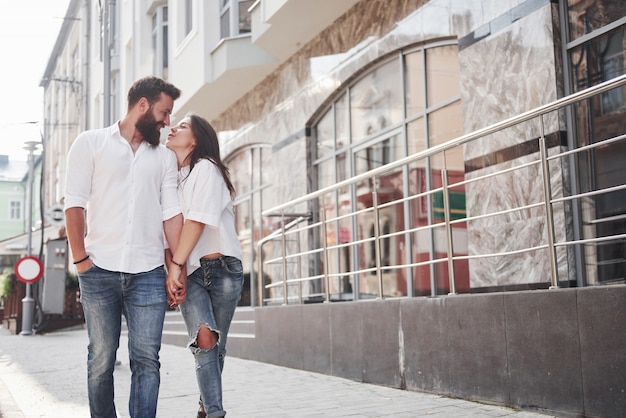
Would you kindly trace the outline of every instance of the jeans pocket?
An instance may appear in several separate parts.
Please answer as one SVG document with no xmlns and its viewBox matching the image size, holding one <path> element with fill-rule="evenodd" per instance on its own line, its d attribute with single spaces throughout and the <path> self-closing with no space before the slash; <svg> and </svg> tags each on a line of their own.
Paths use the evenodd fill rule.
<svg viewBox="0 0 626 418">
<path fill-rule="evenodd" d="M 243 267 L 242 262 L 238 259 L 234 257 L 229 256 L 225 256 L 223 262 L 223 268 L 230 273 L 235 274 L 242 274 L 243 272 Z"/>
<path fill-rule="evenodd" d="M 82 272 L 77 272 L 77 274 L 79 277 L 88 275 L 98 272 L 104 271 L 104 270 L 100 268 L 92 262 L 92 265 L 86 270 Z"/>
</svg>

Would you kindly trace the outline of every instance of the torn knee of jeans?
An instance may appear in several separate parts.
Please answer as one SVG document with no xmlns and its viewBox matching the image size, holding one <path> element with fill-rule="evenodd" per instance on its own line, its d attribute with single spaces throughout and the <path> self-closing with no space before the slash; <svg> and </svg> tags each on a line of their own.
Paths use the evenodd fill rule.
<svg viewBox="0 0 626 418">
<path fill-rule="evenodd" d="M 208 324 L 203 324 L 199 325 L 194 335 L 192 340 L 189 345 L 190 348 L 192 348 L 209 351 L 215 348 L 219 345 L 221 336 L 220 331 L 212 329 Z M 215 342 L 209 341 L 200 341 L 206 339 L 199 335 L 202 329 L 206 329 L 207 333 L 208 333 L 206 337 L 210 339 L 211 333 L 214 337 Z"/>
</svg>

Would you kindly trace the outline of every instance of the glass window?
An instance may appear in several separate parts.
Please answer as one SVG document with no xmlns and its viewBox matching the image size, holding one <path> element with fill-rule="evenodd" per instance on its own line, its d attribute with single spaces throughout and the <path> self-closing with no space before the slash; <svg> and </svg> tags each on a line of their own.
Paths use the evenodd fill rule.
<svg viewBox="0 0 626 418">
<path fill-rule="evenodd" d="M 426 52 L 426 82 L 428 86 L 428 107 L 432 107 L 442 102 L 452 99 L 459 94 L 459 73 L 458 50 L 456 45 L 427 49 Z"/>
<path fill-rule="evenodd" d="M 592 1 L 584 0 L 567 0 L 570 36 L 570 40 L 574 40 L 601 28 L 626 16 L 626 2 L 623 0 L 596 0 Z"/>
<path fill-rule="evenodd" d="M 236 226 L 243 252 L 244 286 L 241 299 L 239 305 L 258 305 L 258 282 L 256 261 L 258 263 L 256 243 L 275 228 L 274 218 L 268 218 L 266 223 L 261 214 L 264 207 L 270 207 L 277 204 L 268 199 L 270 186 L 267 182 L 271 175 L 265 174 L 271 166 L 270 162 L 271 150 L 267 145 L 255 145 L 239 151 L 223 160 L 229 169 L 231 181 L 236 190 L 235 209 Z M 252 301 L 252 294 L 256 299 Z M 264 247 L 264 252 L 269 250 Z"/>
<path fill-rule="evenodd" d="M 336 148 L 341 149 L 347 146 L 350 142 L 349 119 L 349 115 L 348 98 L 347 94 L 343 94 L 339 100 L 338 99 L 334 106 L 335 122 Z"/>
<path fill-rule="evenodd" d="M 411 122 L 407 124 L 407 135 L 408 151 L 408 155 L 411 155 L 426 149 L 424 118 L 420 118 Z"/>
<path fill-rule="evenodd" d="M 370 146 L 354 153 L 355 157 L 355 170 L 357 175 L 374 169 L 380 167 L 404 156 L 401 145 L 400 137 L 396 135 L 391 138 L 385 139 Z"/>
<path fill-rule="evenodd" d="M 153 70 L 154 74 L 161 77 L 167 77 L 168 59 L 168 10 L 167 6 L 162 6 L 157 8 L 152 17 L 152 37 L 153 59 Z"/>
<path fill-rule="evenodd" d="M 238 195 L 244 194 L 250 192 L 250 180 L 251 176 L 250 167 L 250 158 L 249 151 L 237 153 L 237 154 L 229 159 L 228 164 L 231 181 Z"/>
<path fill-rule="evenodd" d="M 191 31 L 193 26 L 193 11 L 192 0 L 185 0 L 185 10 L 184 31 L 184 36 L 188 35 Z"/>
<path fill-rule="evenodd" d="M 9 219 L 12 220 L 21 220 L 22 218 L 22 203 L 19 201 L 10 201 L 9 205 L 10 207 L 9 213 L 10 211 Z"/>
<path fill-rule="evenodd" d="M 251 33 L 251 16 L 248 10 L 253 4 L 253 0 L 245 0 L 239 2 L 239 7 L 238 16 L 239 24 L 238 26 L 239 30 L 238 34 Z"/>
<path fill-rule="evenodd" d="M 424 110 L 424 84 L 425 78 L 424 74 L 423 51 L 418 51 L 407 55 L 406 54 L 404 63 L 405 83 L 406 116 L 409 117 L 415 115 L 422 114 Z"/>
<path fill-rule="evenodd" d="M 567 86 L 571 92 L 579 91 L 626 73 L 625 63 L 626 25 L 615 25 L 626 17 L 626 3 L 622 0 L 599 0 L 593 1 L 569 0 L 567 14 L 569 21 L 569 42 L 585 36 L 584 42 L 568 48 L 568 63 L 571 76 L 571 86 Z M 604 141 L 624 134 L 625 105 L 626 87 L 620 87 L 576 104 L 573 111 L 574 117 L 573 135 L 577 147 Z M 623 162 L 626 157 L 626 142 L 620 141 L 578 154 L 576 176 L 572 181 L 580 184 L 581 192 L 598 191 L 623 184 L 623 180 L 626 176 L 626 167 Z M 583 239 L 591 239 L 626 233 L 626 192 L 622 190 L 597 194 L 580 202 Z M 587 284 L 622 282 L 626 276 L 626 246 L 622 240 L 606 240 L 597 245 L 584 247 L 586 261 L 589 266 L 585 271 Z M 610 25 L 615 27 L 607 31 L 603 29 Z"/>
<path fill-rule="evenodd" d="M 462 121 L 459 86 L 458 46 L 452 44 L 434 47 L 425 46 L 392 56 L 382 64 L 377 64 L 352 85 L 342 87 L 333 103 L 313 127 L 318 136 L 315 142 L 319 160 L 314 162 L 320 188 L 333 183 L 333 173 L 338 182 L 386 165 L 405 157 L 462 135 Z M 424 230 L 409 234 L 393 234 L 406 228 L 405 221 L 415 228 L 441 222 L 436 213 L 442 201 L 431 194 L 403 202 L 404 193 L 424 193 L 441 186 L 441 169 L 445 166 L 441 154 L 430 161 L 420 161 L 408 167 L 381 173 L 374 182 L 370 179 L 321 197 L 319 203 L 326 217 L 341 216 L 328 225 L 326 240 L 329 245 L 356 242 L 352 245 L 338 248 L 330 254 L 328 270 L 331 275 L 330 292 L 346 297 L 369 298 L 378 294 L 378 280 L 374 267 L 381 266 L 384 296 L 403 296 L 409 294 L 435 294 L 447 291 L 445 266 L 432 268 L 433 282 L 430 267 L 409 268 L 397 266 L 440 258 L 442 245 L 445 253 L 445 240 L 438 236 L 439 232 Z M 460 148 L 446 152 L 445 167 L 449 170 L 448 176 L 457 182 L 464 177 L 463 152 Z M 463 214 L 465 196 L 463 190 L 455 190 L 455 204 Z M 375 227 L 373 211 L 374 197 L 380 206 L 378 231 Z M 454 250 L 457 255 L 467 254 L 467 246 L 457 245 Z M 376 250 L 373 239 L 377 231 L 380 238 L 380 251 Z M 354 216 L 340 217 L 355 212 Z"/>
<path fill-rule="evenodd" d="M 429 141 L 429 147 L 439 145 L 462 135 L 463 134 L 462 123 L 462 111 L 460 102 L 456 102 L 435 111 L 428 115 L 428 123 L 429 131 L 428 135 Z M 446 168 L 449 170 L 453 169 L 464 170 L 464 159 L 462 153 L 451 150 L 446 153 L 446 160 L 444 164 L 441 154 L 431 157 L 431 162 L 434 168 L 441 169 Z"/>
<path fill-rule="evenodd" d="M 222 39 L 252 32 L 251 31 L 251 16 L 248 10 L 254 2 L 253 0 L 223 0 L 221 1 L 220 34 Z"/>
<path fill-rule="evenodd" d="M 322 189 L 335 184 L 334 159 L 328 159 L 324 161 L 317 164 L 318 184 L 318 189 Z"/>
<path fill-rule="evenodd" d="M 570 65 L 572 74 L 574 91 L 579 91 L 625 73 L 624 61 L 626 54 L 624 47 L 622 46 L 626 40 L 625 32 L 624 28 L 619 28 L 604 35 L 594 38 L 589 41 L 570 50 Z M 619 103 L 610 104 L 606 103 L 612 108 L 619 107 Z"/>
<path fill-rule="evenodd" d="M 378 133 L 400 122 L 403 118 L 403 99 L 399 63 L 397 59 L 389 62 L 371 71 L 355 84 L 350 90 L 351 135 L 353 143 L 357 143 Z"/>
<path fill-rule="evenodd" d="M 230 36 L 230 9 L 226 9 L 222 14 L 220 20 L 220 34 L 222 39 L 229 38 Z"/>
<path fill-rule="evenodd" d="M 315 127 L 315 134 L 317 142 L 316 147 L 317 158 L 321 158 L 334 152 L 335 148 L 335 141 L 333 121 L 333 114 L 332 109 L 325 114 Z"/>
</svg>

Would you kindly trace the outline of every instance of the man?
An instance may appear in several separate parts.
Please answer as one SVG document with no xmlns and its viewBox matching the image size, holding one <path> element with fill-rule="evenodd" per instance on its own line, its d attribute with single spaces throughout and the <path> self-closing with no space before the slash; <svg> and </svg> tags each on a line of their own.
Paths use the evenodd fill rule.
<svg viewBox="0 0 626 418">
<path fill-rule="evenodd" d="M 175 250 L 183 223 L 177 197 L 177 163 L 173 153 L 160 144 L 160 130 L 169 123 L 174 101 L 181 95 L 178 88 L 156 77 L 146 77 L 135 82 L 128 92 L 128 109 L 124 119 L 107 128 L 85 131 L 78 136 L 69 151 L 67 163 L 65 209 L 67 234 L 73 259 L 79 276 L 80 298 L 85 315 L 89 340 L 88 353 L 88 392 L 91 417 L 115 417 L 113 374 L 121 328 L 121 315 L 125 315 L 128 331 L 130 366 L 132 374 L 129 410 L 131 417 L 155 417 L 160 379 L 159 351 L 167 299 L 165 286 L 164 253 L 165 238 L 171 249 Z"/>
</svg>

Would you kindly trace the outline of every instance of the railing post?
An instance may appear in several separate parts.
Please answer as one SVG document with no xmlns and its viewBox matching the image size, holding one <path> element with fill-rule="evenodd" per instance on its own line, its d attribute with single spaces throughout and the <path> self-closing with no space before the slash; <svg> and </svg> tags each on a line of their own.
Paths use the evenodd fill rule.
<svg viewBox="0 0 626 418">
<path fill-rule="evenodd" d="M 543 116 L 540 116 L 540 136 L 539 141 L 541 164 L 543 179 L 544 202 L 546 217 L 546 224 L 548 237 L 548 252 L 550 264 L 551 282 L 550 290 L 558 288 L 558 276 L 556 262 L 556 254 L 554 230 L 553 210 L 551 202 L 551 191 L 549 167 L 548 165 L 546 144 L 544 132 L 544 127 Z"/>
<path fill-rule="evenodd" d="M 297 272 L 299 280 L 302 276 L 301 265 L 301 251 L 300 234 L 298 231 L 298 235 L 296 238 L 296 251 L 298 255 L 297 260 Z M 298 282 L 298 303 L 302 305 L 302 282 L 300 279 Z"/>
<path fill-rule="evenodd" d="M 328 273 L 329 265 L 329 260 L 327 250 L 327 228 L 325 210 L 322 206 L 321 212 L 322 232 L 322 245 L 324 264 L 324 272 L 325 294 L 325 302 L 330 302 L 330 281 Z"/>
<path fill-rule="evenodd" d="M 449 295 L 453 295 L 456 294 L 455 272 L 454 261 L 453 240 L 450 211 L 450 209 L 447 169 L 443 168 L 441 171 L 442 181 L 442 185 L 444 217 L 447 239 L 448 265 L 449 287 Z"/>
<path fill-rule="evenodd" d="M 286 254 L 286 248 L 285 221 L 284 210 L 281 216 L 281 235 L 282 257 L 282 261 L 283 283 L 283 294 L 284 292 L 283 303 L 284 305 L 288 305 L 288 290 L 287 277 Z"/>
<path fill-rule="evenodd" d="M 379 219 L 380 219 L 378 207 L 378 199 L 377 190 L 376 177 L 374 177 L 372 183 L 374 187 L 372 194 L 374 214 L 374 230 L 376 265 L 376 273 L 378 285 L 378 299 L 383 299 L 383 280 L 381 268 L 381 261 L 380 238 L 380 226 Z"/>
<path fill-rule="evenodd" d="M 264 243 L 259 244 L 261 245 L 257 245 L 257 258 L 258 262 L 257 273 L 258 278 L 259 300 L 259 307 L 263 307 L 263 301 L 264 289 L 263 276 L 264 278 L 263 271 L 263 254 L 262 247 Z"/>
</svg>

